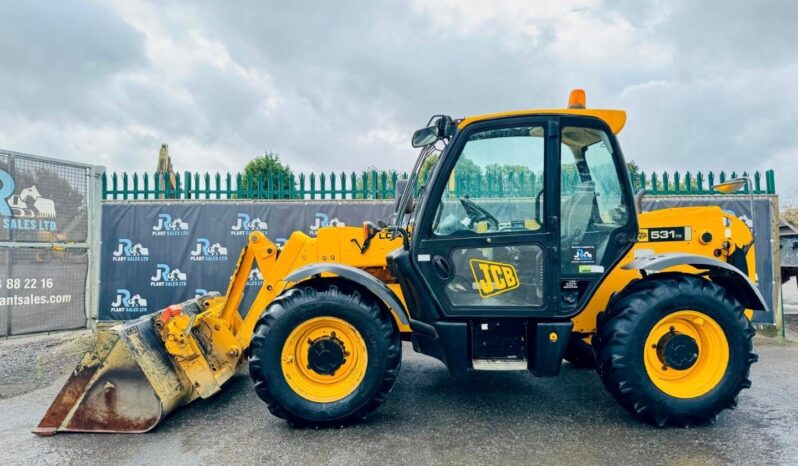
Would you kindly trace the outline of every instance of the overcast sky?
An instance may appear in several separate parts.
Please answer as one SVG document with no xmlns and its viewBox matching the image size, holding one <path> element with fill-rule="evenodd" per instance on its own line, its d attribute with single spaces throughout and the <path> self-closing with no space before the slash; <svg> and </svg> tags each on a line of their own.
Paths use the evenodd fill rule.
<svg viewBox="0 0 798 466">
<path fill-rule="evenodd" d="M 410 134 L 436 112 L 459 117 L 501 110 L 563 106 L 572 87 L 586 88 L 589 106 L 627 109 L 629 122 L 619 137 L 626 156 L 646 170 L 775 170 L 781 196 L 798 202 L 798 50 L 794 31 L 798 10 L 794 1 L 599 0 L 515 1 L 446 0 L 395 2 L 338 1 L 122 2 L 3 0 L 0 5 L 0 148 L 105 165 L 110 170 L 154 170 L 160 143 L 168 143 L 177 170 L 239 171 L 248 160 L 266 150 L 275 151 L 296 171 L 360 170 L 368 167 L 409 169 L 416 154 L 409 144 Z"/>
</svg>

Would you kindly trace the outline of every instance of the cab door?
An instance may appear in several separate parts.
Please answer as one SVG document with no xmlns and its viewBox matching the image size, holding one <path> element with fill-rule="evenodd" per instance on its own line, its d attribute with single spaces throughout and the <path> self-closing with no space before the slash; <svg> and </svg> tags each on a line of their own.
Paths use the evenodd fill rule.
<svg viewBox="0 0 798 466">
<path fill-rule="evenodd" d="M 458 134 L 445 152 L 432 178 L 437 180 L 426 195 L 421 216 L 415 227 L 412 260 L 445 317 L 526 317 L 556 314 L 559 230 L 556 199 L 557 179 L 550 171 L 558 169 L 558 123 L 550 117 L 524 117 L 472 124 Z"/>
<path fill-rule="evenodd" d="M 615 136 L 603 122 L 594 118 L 564 117 L 559 119 L 559 162 L 560 182 L 559 205 L 560 239 L 559 288 L 561 309 L 575 313 L 583 309 L 595 290 L 608 274 L 630 250 L 637 236 L 637 217 L 627 170 Z"/>
</svg>

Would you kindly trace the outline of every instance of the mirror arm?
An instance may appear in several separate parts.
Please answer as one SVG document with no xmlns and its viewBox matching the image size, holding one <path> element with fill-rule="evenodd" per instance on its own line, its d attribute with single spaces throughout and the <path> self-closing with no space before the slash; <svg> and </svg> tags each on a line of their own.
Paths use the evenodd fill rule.
<svg viewBox="0 0 798 466">
<path fill-rule="evenodd" d="M 749 202 L 751 214 L 751 226 L 750 230 L 752 235 L 752 239 L 744 248 L 744 252 L 747 253 L 750 248 L 754 245 L 756 238 L 756 226 L 755 222 L 754 199 L 754 195 L 753 188 L 750 177 L 746 176 L 746 182 L 749 193 Z"/>
<path fill-rule="evenodd" d="M 388 226 L 385 231 L 390 231 L 391 235 L 389 239 L 392 241 L 398 235 L 402 237 L 403 249 L 408 250 L 410 249 L 409 244 L 409 236 L 407 230 L 401 227 L 397 226 Z"/>
</svg>

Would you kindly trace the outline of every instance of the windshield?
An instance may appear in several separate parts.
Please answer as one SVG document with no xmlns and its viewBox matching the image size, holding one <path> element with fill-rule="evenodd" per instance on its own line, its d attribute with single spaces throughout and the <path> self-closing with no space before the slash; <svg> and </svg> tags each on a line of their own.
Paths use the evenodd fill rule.
<svg viewBox="0 0 798 466">
<path fill-rule="evenodd" d="M 542 209 L 544 177 L 545 143 L 544 127 L 539 124 L 526 124 L 516 126 L 488 129 L 471 133 L 468 138 L 449 177 L 438 204 L 432 228 L 436 236 L 483 234 L 508 231 L 535 231 L 543 229 L 545 217 Z"/>
</svg>

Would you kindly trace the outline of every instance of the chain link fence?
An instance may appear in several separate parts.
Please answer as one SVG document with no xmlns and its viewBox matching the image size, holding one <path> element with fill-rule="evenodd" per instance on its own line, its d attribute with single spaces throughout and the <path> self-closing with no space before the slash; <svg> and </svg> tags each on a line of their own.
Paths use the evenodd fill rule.
<svg viewBox="0 0 798 466">
<path fill-rule="evenodd" d="M 96 315 L 96 298 L 98 281 L 99 202 L 101 191 L 100 179 L 103 169 L 89 165 L 0 150 L 0 336 L 86 327 L 88 319 Z"/>
</svg>

